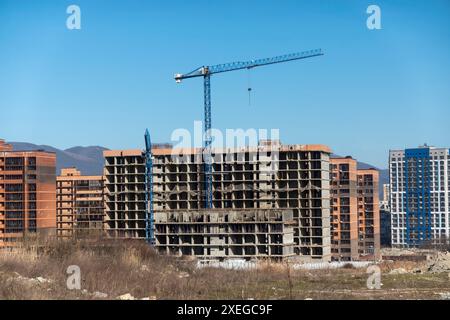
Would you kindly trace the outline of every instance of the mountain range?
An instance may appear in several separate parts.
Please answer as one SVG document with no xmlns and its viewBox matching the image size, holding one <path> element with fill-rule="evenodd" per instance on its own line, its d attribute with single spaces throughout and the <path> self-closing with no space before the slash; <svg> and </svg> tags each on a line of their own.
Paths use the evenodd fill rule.
<svg viewBox="0 0 450 320">
<path fill-rule="evenodd" d="M 104 162 L 103 155 L 103 151 L 109 149 L 99 146 L 88 146 L 86 147 L 78 146 L 63 150 L 58 149 L 47 145 L 38 145 L 30 143 L 20 142 L 8 142 L 13 145 L 14 150 L 21 150 L 25 151 L 30 150 L 42 150 L 56 153 L 57 159 L 57 174 L 59 174 L 61 168 L 70 167 L 75 167 L 85 175 L 102 175 Z M 383 184 L 389 183 L 389 173 L 388 169 L 379 169 L 374 166 L 364 162 L 358 162 L 358 169 L 362 169 L 375 168 L 379 170 L 380 174 L 380 182 L 379 186 L 380 196 L 382 193 L 382 188 Z"/>
<path fill-rule="evenodd" d="M 84 175 L 103 175 L 103 166 L 104 162 L 103 155 L 103 151 L 109 149 L 98 146 L 90 146 L 86 147 L 78 146 L 63 150 L 58 149 L 47 145 L 38 145 L 22 142 L 8 142 L 13 146 L 13 150 L 19 151 L 42 150 L 49 152 L 55 152 L 57 161 L 56 168 L 58 175 L 61 168 L 72 167 L 76 167 Z"/>
</svg>

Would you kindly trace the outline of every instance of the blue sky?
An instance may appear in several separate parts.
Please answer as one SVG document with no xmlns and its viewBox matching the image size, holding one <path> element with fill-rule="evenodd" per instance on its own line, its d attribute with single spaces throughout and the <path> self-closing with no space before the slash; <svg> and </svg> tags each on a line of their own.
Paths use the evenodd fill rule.
<svg viewBox="0 0 450 320">
<path fill-rule="evenodd" d="M 417 1 L 407 0 L 373 1 L 343 0 L 258 0 L 125 1 L 103 0 L 50 0 L 46 1 L 0 0 L 0 137 L 10 141 L 23 141 L 63 148 L 79 145 L 100 145 L 110 148 L 143 148 L 143 132 L 148 126 L 154 142 L 168 142 L 173 130 L 179 128 L 193 129 L 193 121 L 203 119 L 202 79 L 190 79 L 178 86 L 173 79 L 173 73 L 190 71 L 199 66 L 265 57 L 322 47 L 326 56 L 251 70 L 252 103 L 248 103 L 248 75 L 246 70 L 212 77 L 213 127 L 224 130 L 228 128 L 279 128 L 282 142 L 304 144 L 319 143 L 329 145 L 335 153 L 352 157 L 385 168 L 389 149 L 412 147 L 425 143 L 450 147 L 450 4 L 448 0 Z M 366 8 L 371 4 L 379 4 L 382 14 L 382 30 L 368 30 Z M 81 30 L 68 30 L 66 9 L 72 3 L 81 7 Z"/>
</svg>

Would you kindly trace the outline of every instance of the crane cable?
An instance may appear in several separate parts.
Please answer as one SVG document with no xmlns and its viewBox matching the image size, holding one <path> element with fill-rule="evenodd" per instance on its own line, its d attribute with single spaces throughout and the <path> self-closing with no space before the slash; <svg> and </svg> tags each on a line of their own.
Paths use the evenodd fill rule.
<svg viewBox="0 0 450 320">
<path fill-rule="evenodd" d="M 248 84 L 247 88 L 248 92 L 248 104 L 250 108 L 251 105 L 251 93 L 252 89 L 251 84 L 251 76 L 250 69 L 252 68 L 247 68 L 247 76 Z"/>
</svg>

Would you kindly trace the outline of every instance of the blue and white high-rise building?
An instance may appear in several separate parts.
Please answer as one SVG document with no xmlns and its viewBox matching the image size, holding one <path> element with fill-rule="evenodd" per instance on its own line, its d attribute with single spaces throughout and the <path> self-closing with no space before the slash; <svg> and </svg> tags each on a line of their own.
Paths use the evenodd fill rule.
<svg viewBox="0 0 450 320">
<path fill-rule="evenodd" d="M 450 150 L 446 148 L 440 148 L 430 147 L 426 145 L 418 148 L 402 150 L 391 150 L 389 157 L 390 183 L 390 195 L 392 246 L 416 247 L 428 243 L 439 243 L 443 240 L 450 241 L 450 210 L 449 206 L 450 198 L 450 180 L 449 176 L 450 168 Z"/>
</svg>

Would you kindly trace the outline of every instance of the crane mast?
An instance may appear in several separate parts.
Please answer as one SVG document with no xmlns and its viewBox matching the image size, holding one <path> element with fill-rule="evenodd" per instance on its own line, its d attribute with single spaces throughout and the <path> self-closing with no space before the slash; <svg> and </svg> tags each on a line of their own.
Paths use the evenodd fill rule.
<svg viewBox="0 0 450 320">
<path fill-rule="evenodd" d="M 324 54 L 321 49 L 306 51 L 301 52 L 261 59 L 246 61 L 241 61 L 210 66 L 203 66 L 185 74 L 175 74 L 175 82 L 180 83 L 185 79 L 200 77 L 204 77 L 204 129 L 203 150 L 204 172 L 205 204 L 205 208 L 212 208 L 213 195 L 212 186 L 212 166 L 211 145 L 212 141 L 211 132 L 212 119 L 211 110 L 211 89 L 210 85 L 211 75 L 214 74 L 252 68 L 291 61 L 303 59 L 320 56 Z"/>
<path fill-rule="evenodd" d="M 153 169 L 152 148 L 150 135 L 148 129 L 146 129 L 144 137 L 145 139 L 145 150 L 144 154 L 145 158 L 145 218 L 146 225 L 145 226 L 145 231 L 146 241 L 151 245 L 155 245 L 154 226 L 154 222 L 153 199 Z"/>
</svg>

